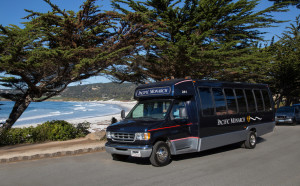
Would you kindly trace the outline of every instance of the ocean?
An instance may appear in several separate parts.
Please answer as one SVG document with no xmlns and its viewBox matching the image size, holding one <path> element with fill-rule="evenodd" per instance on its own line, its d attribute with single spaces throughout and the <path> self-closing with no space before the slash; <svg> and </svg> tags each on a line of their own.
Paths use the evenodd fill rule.
<svg viewBox="0 0 300 186">
<path fill-rule="evenodd" d="M 34 124 L 39 124 L 43 123 L 47 121 L 56 120 L 80 119 L 87 118 L 96 117 L 114 114 L 120 113 L 121 109 L 118 105 L 110 104 L 104 104 L 96 102 L 56 102 L 47 101 L 43 102 L 32 102 L 23 114 L 13 126 L 21 125 Z M 14 102 L 8 101 L 0 101 L 0 123 L 5 121 L 8 117 L 13 107 Z"/>
</svg>

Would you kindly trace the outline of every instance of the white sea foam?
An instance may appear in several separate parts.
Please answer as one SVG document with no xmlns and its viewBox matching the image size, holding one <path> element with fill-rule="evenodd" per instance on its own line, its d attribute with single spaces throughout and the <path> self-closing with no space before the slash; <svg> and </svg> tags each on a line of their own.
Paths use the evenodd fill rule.
<svg viewBox="0 0 300 186">
<path fill-rule="evenodd" d="M 56 116 L 65 115 L 69 115 L 75 113 L 73 112 L 60 113 L 59 111 L 56 112 L 50 112 L 50 114 L 40 115 L 36 116 L 32 116 L 19 119 L 18 121 L 24 121 L 38 119 L 49 117 Z"/>
<path fill-rule="evenodd" d="M 94 103 L 89 105 L 91 107 L 102 107 L 107 105 L 103 104 Z"/>
<path fill-rule="evenodd" d="M 87 107 L 79 106 L 81 107 L 77 107 L 72 110 L 85 110 L 86 108 Z"/>
<path fill-rule="evenodd" d="M 60 111 L 57 111 L 53 112 L 49 112 L 54 115 L 61 114 L 61 112 Z"/>
<path fill-rule="evenodd" d="M 24 112 L 24 113 L 14 126 L 15 127 L 27 126 L 39 124 L 43 123 L 49 120 L 65 120 L 71 123 L 75 124 L 80 122 L 87 121 L 97 126 L 97 123 L 109 123 L 112 116 L 119 118 L 120 116 L 120 110 L 125 109 L 128 113 L 128 109 L 132 108 L 135 103 L 133 102 L 122 102 L 110 100 L 111 101 L 105 101 L 81 102 L 53 102 L 33 103 L 30 105 L 28 110 Z M 6 120 L 14 104 L 9 102 L 5 105 L 10 105 L 6 108 L 0 111 L 0 123 Z"/>
<path fill-rule="evenodd" d="M 0 118 L 0 123 L 4 123 L 5 122 L 7 118 Z"/>
</svg>

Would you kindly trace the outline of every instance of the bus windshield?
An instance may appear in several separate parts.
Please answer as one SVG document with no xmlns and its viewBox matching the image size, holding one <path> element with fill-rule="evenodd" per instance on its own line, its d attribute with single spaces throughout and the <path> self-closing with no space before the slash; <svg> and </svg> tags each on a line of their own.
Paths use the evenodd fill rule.
<svg viewBox="0 0 300 186">
<path fill-rule="evenodd" d="M 148 100 L 146 101 L 140 101 L 131 111 L 127 116 L 126 119 L 165 119 L 171 104 L 172 103 L 171 100 Z"/>
</svg>

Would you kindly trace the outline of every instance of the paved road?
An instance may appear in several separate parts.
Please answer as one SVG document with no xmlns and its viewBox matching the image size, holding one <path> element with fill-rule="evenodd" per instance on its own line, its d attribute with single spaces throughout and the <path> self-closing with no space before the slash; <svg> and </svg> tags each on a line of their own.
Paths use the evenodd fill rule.
<svg viewBox="0 0 300 186">
<path fill-rule="evenodd" d="M 43 186 L 50 185 L 118 185 L 122 186 L 127 185 L 189 185 L 214 185 L 219 186 L 226 185 L 230 186 L 241 185 L 246 185 L 295 186 L 300 186 L 300 125 L 297 126 L 277 126 L 274 132 L 266 135 L 258 139 L 259 143 L 254 150 L 243 149 L 233 145 L 204 152 L 191 154 L 187 155 L 175 156 L 171 164 L 165 167 L 158 168 L 151 166 L 149 162 L 145 159 L 130 159 L 126 162 L 113 161 L 108 153 L 101 152 L 77 156 L 49 159 L 5 164 L 0 164 L 0 186 L 13 185 L 39 185 Z"/>
</svg>

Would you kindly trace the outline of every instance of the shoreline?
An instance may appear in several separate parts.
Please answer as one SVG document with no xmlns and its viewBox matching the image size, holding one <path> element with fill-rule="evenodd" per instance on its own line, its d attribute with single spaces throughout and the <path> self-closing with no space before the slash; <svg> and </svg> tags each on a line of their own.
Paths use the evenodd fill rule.
<svg viewBox="0 0 300 186">
<path fill-rule="evenodd" d="M 88 117 L 84 118 L 66 119 L 65 121 L 75 125 L 79 123 L 86 122 L 87 122 L 91 123 L 89 131 L 92 132 L 100 131 L 106 129 L 107 126 L 111 124 L 111 121 L 112 117 L 115 117 L 119 122 L 121 118 L 121 114 L 120 113 L 116 114 L 118 113 L 114 114 L 110 114 L 102 116 Z M 129 102 L 121 101 L 109 100 L 107 101 L 71 101 L 74 102 L 94 102 L 98 103 L 105 104 L 117 105 L 121 110 L 125 110 L 126 113 L 128 113 L 134 106 L 137 102 L 138 101 L 127 101 Z M 41 124 L 42 123 L 38 124 L 31 124 L 19 125 L 13 126 L 13 128 L 17 128 L 36 127 L 36 126 Z"/>
</svg>

